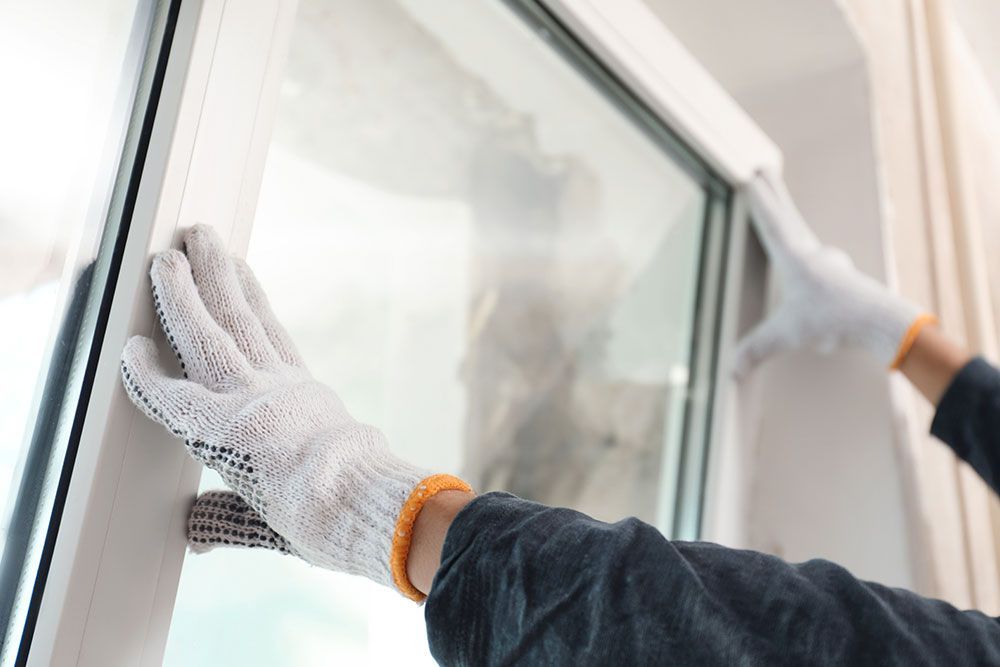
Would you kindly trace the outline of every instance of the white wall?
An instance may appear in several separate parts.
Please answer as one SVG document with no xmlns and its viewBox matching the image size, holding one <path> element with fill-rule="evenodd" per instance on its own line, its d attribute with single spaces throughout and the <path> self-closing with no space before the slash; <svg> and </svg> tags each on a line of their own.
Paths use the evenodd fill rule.
<svg viewBox="0 0 1000 667">
<path fill-rule="evenodd" d="M 996 96 L 1000 99 L 1000 41 L 997 37 L 1000 26 L 1000 4 L 994 0 L 954 0 L 953 4 L 958 21 L 969 42 L 973 52 L 980 63 L 991 88 Z"/>
</svg>

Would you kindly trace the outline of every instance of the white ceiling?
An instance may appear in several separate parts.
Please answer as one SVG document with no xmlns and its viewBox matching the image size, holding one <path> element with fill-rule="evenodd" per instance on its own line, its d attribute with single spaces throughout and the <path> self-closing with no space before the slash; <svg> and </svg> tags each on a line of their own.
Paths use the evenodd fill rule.
<svg viewBox="0 0 1000 667">
<path fill-rule="evenodd" d="M 857 63 L 862 56 L 860 48 L 841 11 L 838 0 L 646 0 L 647 4 L 682 42 L 734 96 L 759 86 L 764 87 Z M 1000 99 L 1000 6 L 999 0 L 952 0 L 960 26 L 965 33 L 995 95 Z M 762 44 L 755 36 L 763 34 L 775 34 L 775 26 L 781 26 L 780 38 Z"/>
<path fill-rule="evenodd" d="M 845 22 L 842 12 L 833 0 L 646 0 L 647 4 L 705 67 L 736 97 L 744 90 L 765 87 L 806 76 L 812 76 L 858 62 L 861 57 L 860 47 Z M 781 36 L 762 43 L 759 35 Z M 989 4 L 997 0 L 980 0 Z"/>
</svg>

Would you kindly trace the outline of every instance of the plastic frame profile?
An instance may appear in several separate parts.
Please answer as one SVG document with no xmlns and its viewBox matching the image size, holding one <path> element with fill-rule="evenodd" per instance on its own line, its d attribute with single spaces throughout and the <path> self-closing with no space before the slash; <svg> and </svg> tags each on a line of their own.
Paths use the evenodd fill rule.
<svg viewBox="0 0 1000 667">
<path fill-rule="evenodd" d="M 541 0 L 541 4 L 554 14 L 610 68 L 635 93 L 703 160 L 730 185 L 742 184 L 760 168 L 780 168 L 781 154 L 777 147 L 732 98 L 691 55 L 655 14 L 640 0 Z"/>
<path fill-rule="evenodd" d="M 234 254 L 244 254 L 252 219 L 295 2 L 260 0 L 250 3 L 221 0 L 182 0 L 180 5 L 120 269 L 61 520 L 26 662 L 30 665 L 161 665 L 185 547 L 184 524 L 201 471 L 170 436 L 133 409 L 119 382 L 119 352 L 130 335 L 140 333 L 162 340 L 153 319 L 147 274 L 150 253 L 176 245 L 179 231 L 195 223 L 212 224 L 229 243 Z"/>
</svg>

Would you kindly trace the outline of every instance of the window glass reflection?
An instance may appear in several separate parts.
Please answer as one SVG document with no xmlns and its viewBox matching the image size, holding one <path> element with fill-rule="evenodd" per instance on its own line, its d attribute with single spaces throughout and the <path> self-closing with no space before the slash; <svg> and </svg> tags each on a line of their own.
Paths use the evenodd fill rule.
<svg viewBox="0 0 1000 667">
<path fill-rule="evenodd" d="M 681 446 L 706 205 L 706 191 L 659 146 L 501 2 L 302 0 L 247 257 L 316 376 L 336 388 L 356 417 L 381 427 L 399 456 L 428 468 L 459 472 L 480 491 L 500 489 L 614 520 L 632 514 L 655 523 L 662 514 L 664 451 Z M 378 665 L 427 655 L 421 610 L 387 589 L 271 554 L 219 551 L 186 560 L 167 652 L 167 664 L 328 664 L 332 659 Z M 206 473 L 202 488 L 221 488 L 220 479 Z"/>
</svg>

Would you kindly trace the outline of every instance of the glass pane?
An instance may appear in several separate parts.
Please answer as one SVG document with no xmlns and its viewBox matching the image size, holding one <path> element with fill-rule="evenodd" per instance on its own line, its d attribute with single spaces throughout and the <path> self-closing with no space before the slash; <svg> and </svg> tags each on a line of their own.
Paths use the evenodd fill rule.
<svg viewBox="0 0 1000 667">
<path fill-rule="evenodd" d="M 159 49 L 164 11 L 156 11 L 156 3 L 139 0 L 49 0 L 8 0 L 0 5 L 0 89 L 5 93 L 0 116 L 0 322 L 9 323 L 0 330 L 0 510 L 3 532 L 0 572 L 0 630 L 3 634 L 2 664 L 12 664 L 32 606 L 41 592 L 43 554 L 64 462 L 71 464 L 78 405 L 84 405 L 89 393 L 88 365 L 95 337 L 101 336 L 97 318 L 115 280 L 109 269 L 126 206 L 124 197 L 137 148 L 136 136 L 144 116 L 149 77 L 142 75 L 148 49 Z"/>
<path fill-rule="evenodd" d="M 356 417 L 382 427 L 398 455 L 432 469 L 459 472 L 479 490 L 501 489 L 613 520 L 632 514 L 665 527 L 672 521 L 688 415 L 696 376 L 692 363 L 707 222 L 725 190 L 690 164 L 663 128 L 648 125 L 639 103 L 621 97 L 570 43 L 548 44 L 524 18 L 498 2 L 303 0 L 259 200 L 249 259 L 316 376 L 336 388 Z M 219 550 L 186 559 L 166 657 L 167 665 L 234 663 L 260 665 L 390 664 L 394 660 L 433 662 L 427 652 L 421 608 L 376 585 L 271 554 Z M 202 488 L 221 488 L 221 480 L 206 473 Z M 564 40 L 549 26 L 544 37 Z"/>
</svg>

